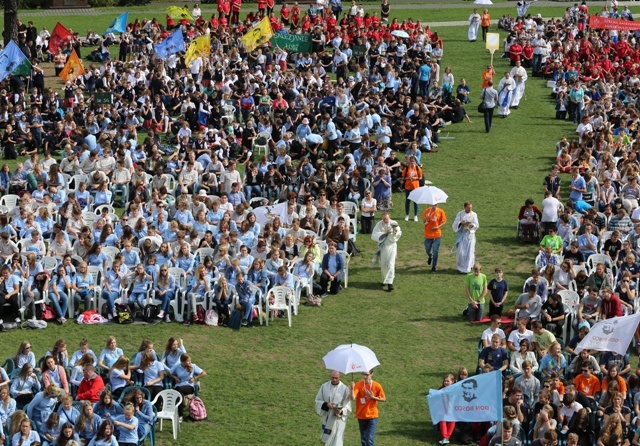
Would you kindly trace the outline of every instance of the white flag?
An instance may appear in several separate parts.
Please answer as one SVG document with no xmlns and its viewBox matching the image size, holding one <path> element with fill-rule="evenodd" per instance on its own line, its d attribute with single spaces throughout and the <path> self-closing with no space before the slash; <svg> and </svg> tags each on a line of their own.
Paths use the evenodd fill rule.
<svg viewBox="0 0 640 446">
<path fill-rule="evenodd" d="M 625 354 L 633 338 L 636 329 L 640 320 L 640 312 L 633 315 L 611 318 L 596 323 L 579 344 L 575 350 L 577 355 L 583 349 L 602 351 L 609 351 Z"/>
</svg>

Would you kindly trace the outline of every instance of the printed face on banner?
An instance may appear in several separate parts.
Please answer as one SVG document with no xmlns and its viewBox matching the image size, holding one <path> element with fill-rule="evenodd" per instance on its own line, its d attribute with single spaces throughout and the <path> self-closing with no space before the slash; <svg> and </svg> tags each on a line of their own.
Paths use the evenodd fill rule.
<svg viewBox="0 0 640 446">
<path fill-rule="evenodd" d="M 462 395 L 464 400 L 469 403 L 476 399 L 477 399 L 476 394 L 477 383 L 474 379 L 470 379 L 462 383 Z"/>
</svg>

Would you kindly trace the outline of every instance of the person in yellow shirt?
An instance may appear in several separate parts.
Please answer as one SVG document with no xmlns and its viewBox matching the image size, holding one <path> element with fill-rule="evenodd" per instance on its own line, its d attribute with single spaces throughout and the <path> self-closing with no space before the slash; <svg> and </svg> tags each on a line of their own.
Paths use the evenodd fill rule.
<svg viewBox="0 0 640 446">
<path fill-rule="evenodd" d="M 364 446 L 374 446 L 375 442 L 375 436 L 379 414 L 377 404 L 386 401 L 386 396 L 382 387 L 380 384 L 372 380 L 373 369 L 363 374 L 363 380 L 356 383 L 351 382 L 352 398 L 356 403 L 356 418 L 358 421 L 361 438 L 361 444 Z"/>
<path fill-rule="evenodd" d="M 437 204 L 434 204 L 424 210 L 422 218 L 424 225 L 424 243 L 426 252 L 428 256 L 427 264 L 432 266 L 431 270 L 434 274 L 436 271 L 438 259 L 438 255 L 442 234 L 441 228 L 445 225 L 447 221 L 445 212 L 439 208 Z"/>
</svg>

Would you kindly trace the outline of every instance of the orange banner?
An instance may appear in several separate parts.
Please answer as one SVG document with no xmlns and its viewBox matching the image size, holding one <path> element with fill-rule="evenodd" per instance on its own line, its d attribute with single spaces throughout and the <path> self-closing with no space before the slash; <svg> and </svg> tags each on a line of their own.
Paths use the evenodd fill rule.
<svg viewBox="0 0 640 446">
<path fill-rule="evenodd" d="M 606 18 L 599 16 L 595 16 L 591 15 L 589 22 L 589 27 L 595 29 L 618 30 L 630 31 L 635 30 L 640 30 L 640 22 L 617 19 Z"/>
<path fill-rule="evenodd" d="M 81 75 L 85 73 L 85 70 L 74 49 L 72 52 L 62 71 L 60 72 L 59 77 L 63 79 L 66 83 L 67 80 L 73 81 Z"/>
</svg>

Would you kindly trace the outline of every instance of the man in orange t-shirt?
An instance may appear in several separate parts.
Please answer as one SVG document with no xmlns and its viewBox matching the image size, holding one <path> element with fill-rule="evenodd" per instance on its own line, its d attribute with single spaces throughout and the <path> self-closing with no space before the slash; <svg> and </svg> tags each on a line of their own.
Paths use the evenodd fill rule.
<svg viewBox="0 0 640 446">
<path fill-rule="evenodd" d="M 356 417 L 358 421 L 362 445 L 374 445 L 376 431 L 378 418 L 378 411 L 377 402 L 386 402 L 386 397 L 382 386 L 378 383 L 372 380 L 372 370 L 367 373 L 363 373 L 363 380 L 356 383 L 351 382 L 352 394 L 352 398 L 356 403 Z"/>
<path fill-rule="evenodd" d="M 591 367 L 583 363 L 581 370 L 581 374 L 574 378 L 574 382 L 576 387 L 576 390 L 585 395 L 591 398 L 595 398 L 596 393 L 600 391 L 600 382 L 598 378 L 594 375 L 592 373 Z"/>
<path fill-rule="evenodd" d="M 441 228 L 445 225 L 447 220 L 445 212 L 439 208 L 437 204 L 433 204 L 424 210 L 422 218 L 424 225 L 424 243 L 426 252 L 428 256 L 427 264 L 432 266 L 432 272 L 435 273 L 437 265 L 439 248 L 440 246 L 442 233 Z"/>
</svg>

